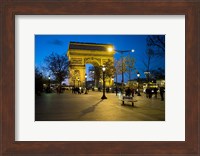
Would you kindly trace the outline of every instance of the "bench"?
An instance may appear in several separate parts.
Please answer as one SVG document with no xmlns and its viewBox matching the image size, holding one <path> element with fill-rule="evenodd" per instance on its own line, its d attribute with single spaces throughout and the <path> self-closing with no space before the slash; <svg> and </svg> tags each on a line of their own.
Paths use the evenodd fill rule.
<svg viewBox="0 0 200 156">
<path fill-rule="evenodd" d="M 124 102 L 131 102 L 133 107 L 134 107 L 134 102 L 137 102 L 132 98 L 134 97 L 127 96 L 123 96 L 122 99 L 119 99 L 123 102 L 121 103 L 124 104 Z"/>
</svg>

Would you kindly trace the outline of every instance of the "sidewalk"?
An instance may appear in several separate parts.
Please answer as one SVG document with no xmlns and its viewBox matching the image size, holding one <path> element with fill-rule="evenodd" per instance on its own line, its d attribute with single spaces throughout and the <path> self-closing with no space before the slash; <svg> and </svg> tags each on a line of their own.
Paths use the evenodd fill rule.
<svg viewBox="0 0 200 156">
<path fill-rule="evenodd" d="M 165 106 L 164 102 L 159 99 L 151 98 L 153 99 L 147 99 L 145 95 L 139 96 L 136 95 L 134 98 L 138 101 L 135 103 L 135 107 L 131 107 L 131 103 L 122 105 L 122 103 L 114 93 L 110 93 L 106 94 L 107 98 L 109 99 L 101 100 L 102 92 L 93 92 L 91 91 L 87 94 L 82 94 L 80 95 L 69 92 L 58 95 L 59 94 L 45 94 L 40 97 L 36 97 L 36 120 L 51 121 L 165 121 Z"/>
</svg>

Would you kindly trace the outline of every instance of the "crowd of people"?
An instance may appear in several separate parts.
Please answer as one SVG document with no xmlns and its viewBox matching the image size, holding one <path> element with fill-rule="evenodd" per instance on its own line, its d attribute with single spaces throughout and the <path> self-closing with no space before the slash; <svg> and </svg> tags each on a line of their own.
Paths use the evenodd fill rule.
<svg viewBox="0 0 200 156">
<path fill-rule="evenodd" d="M 72 89 L 71 89 L 73 94 L 77 94 L 88 93 L 89 90 L 87 88 L 79 87 L 72 87 Z"/>
<path fill-rule="evenodd" d="M 126 96 L 130 96 L 134 97 L 135 91 L 135 89 L 133 87 L 131 90 L 129 86 L 125 91 Z"/>
<path fill-rule="evenodd" d="M 163 87 L 155 88 L 151 88 L 147 87 L 149 88 L 146 88 L 145 94 L 146 92 L 146 97 L 151 99 L 153 94 L 155 95 L 155 98 L 157 98 L 158 91 L 159 91 L 161 98 L 162 101 L 164 101 L 164 96 L 165 88 Z"/>
<path fill-rule="evenodd" d="M 147 87 L 145 91 L 146 97 L 147 98 L 151 99 L 153 95 L 157 100 L 158 94 L 159 92 L 162 101 L 164 101 L 164 97 L 165 89 L 164 87 L 154 88 Z M 88 88 L 80 87 L 72 87 L 71 90 L 73 94 L 79 94 L 86 93 L 86 95 L 89 91 L 89 89 Z M 139 90 L 134 88 L 127 87 L 126 89 L 125 87 L 125 96 L 130 96 L 134 97 L 134 95 L 139 93 Z M 114 87 L 116 88 L 110 90 L 110 89 L 108 86 L 106 89 L 105 87 L 105 91 L 108 93 L 111 92 L 116 93 L 116 97 L 118 94 L 118 93 L 122 93 L 122 88 L 118 87 Z M 56 89 L 56 91 L 58 94 L 62 93 L 62 89 L 59 85 Z M 99 86 L 98 91 L 102 91 L 102 90 Z"/>
<path fill-rule="evenodd" d="M 152 95 L 156 95 L 154 96 L 157 100 L 158 95 L 158 91 L 160 93 L 161 101 L 164 101 L 164 97 L 165 89 L 164 87 L 154 88 L 147 87 L 145 91 L 146 97 L 150 99 L 152 98 Z M 138 89 L 134 89 L 134 88 L 127 87 L 125 90 L 125 96 L 130 96 L 134 97 L 134 94 L 138 94 Z M 117 88 L 116 86 L 115 90 L 116 94 L 116 97 L 118 93 L 121 92 L 121 88 Z"/>
</svg>

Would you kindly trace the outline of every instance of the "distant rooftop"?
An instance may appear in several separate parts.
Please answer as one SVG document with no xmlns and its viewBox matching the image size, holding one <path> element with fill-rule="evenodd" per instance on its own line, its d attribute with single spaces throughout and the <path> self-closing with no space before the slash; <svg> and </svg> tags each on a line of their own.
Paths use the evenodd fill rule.
<svg viewBox="0 0 200 156">
<path fill-rule="evenodd" d="M 92 50 L 103 51 L 107 51 L 107 47 L 109 46 L 113 46 L 112 44 L 108 44 L 94 43 L 80 42 L 70 42 L 69 47 L 69 51 L 70 49 L 85 50 Z"/>
</svg>

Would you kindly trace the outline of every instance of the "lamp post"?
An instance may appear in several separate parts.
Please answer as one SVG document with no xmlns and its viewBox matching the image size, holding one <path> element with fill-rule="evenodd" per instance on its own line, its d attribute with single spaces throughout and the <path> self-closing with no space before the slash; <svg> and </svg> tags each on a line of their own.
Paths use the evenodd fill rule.
<svg viewBox="0 0 200 156">
<path fill-rule="evenodd" d="M 85 74 L 85 94 L 89 94 L 87 92 L 87 74 Z"/>
<path fill-rule="evenodd" d="M 148 84 L 149 84 L 150 76 L 150 72 L 148 71 L 143 73 L 145 74 L 145 75 L 147 79 Z"/>
<path fill-rule="evenodd" d="M 103 97 L 102 95 L 101 99 L 107 99 L 107 97 L 105 95 L 105 70 L 106 70 L 105 66 L 102 67 L 103 75 Z"/>
<path fill-rule="evenodd" d="M 129 55 L 130 58 L 130 52 L 134 52 L 135 50 L 134 49 L 128 50 L 117 50 L 112 47 L 109 47 L 108 50 L 110 52 L 114 51 L 120 53 L 121 54 L 122 62 L 121 60 L 122 67 L 121 65 L 122 75 L 122 81 L 121 79 L 122 87 L 122 95 L 124 91 L 124 62 L 123 53 L 127 53 L 128 51 Z"/>
<path fill-rule="evenodd" d="M 131 79 L 131 64 L 130 66 L 131 62 L 129 62 L 129 82 Z M 132 49 L 131 52 L 134 52 L 136 50 Z M 129 59 L 131 58 L 130 54 L 130 50 L 129 53 Z M 131 60 L 129 60 L 129 61 L 130 61 Z"/>
<path fill-rule="evenodd" d="M 138 79 L 138 96 L 141 96 L 139 88 L 139 81 L 140 73 L 138 71 L 137 75 Z"/>
<path fill-rule="evenodd" d="M 49 80 L 49 84 L 48 91 L 50 94 L 50 74 L 48 78 Z"/>
<path fill-rule="evenodd" d="M 79 83 L 80 79 L 78 77 L 78 89 L 79 87 Z"/>
<path fill-rule="evenodd" d="M 95 71 L 92 71 L 93 77 L 93 82 L 94 86 L 92 87 L 95 87 Z"/>
</svg>

